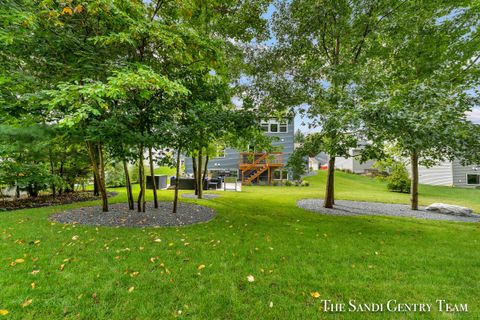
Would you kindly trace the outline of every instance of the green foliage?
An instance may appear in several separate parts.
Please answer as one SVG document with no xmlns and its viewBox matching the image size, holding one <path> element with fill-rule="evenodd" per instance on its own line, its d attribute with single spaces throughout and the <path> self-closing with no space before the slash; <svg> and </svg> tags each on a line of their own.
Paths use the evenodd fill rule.
<svg viewBox="0 0 480 320">
<path fill-rule="evenodd" d="M 387 182 L 387 189 L 393 192 L 410 193 L 411 183 L 408 172 L 406 166 L 403 162 L 394 160 L 393 159 L 389 159 L 384 161 L 377 164 L 377 167 L 383 171 L 388 171 L 389 175 L 385 178 L 384 178 Z"/>
<path fill-rule="evenodd" d="M 287 163 L 287 168 L 291 171 L 293 178 L 293 179 L 298 181 L 301 179 L 301 175 L 305 174 L 306 172 L 308 163 L 307 162 L 307 157 L 306 157 L 303 149 L 302 148 L 298 148 L 294 150 L 294 151 L 290 156 Z"/>
<path fill-rule="evenodd" d="M 106 186 L 111 187 L 121 187 L 125 186 L 125 175 L 123 165 L 122 163 L 109 163 L 106 167 L 105 174 L 105 178 Z"/>
</svg>

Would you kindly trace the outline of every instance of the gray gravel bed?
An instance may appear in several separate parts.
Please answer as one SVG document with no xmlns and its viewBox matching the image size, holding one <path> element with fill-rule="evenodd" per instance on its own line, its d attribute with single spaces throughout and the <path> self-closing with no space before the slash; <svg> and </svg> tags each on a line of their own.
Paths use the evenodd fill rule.
<svg viewBox="0 0 480 320">
<path fill-rule="evenodd" d="M 220 196 L 217 194 L 203 194 L 202 197 L 202 199 L 212 199 L 217 198 Z M 188 193 L 189 194 L 184 194 L 180 195 L 184 198 L 193 199 L 198 199 L 198 197 L 197 195 Z"/>
<path fill-rule="evenodd" d="M 323 207 L 324 199 L 306 199 L 297 201 L 297 206 L 306 210 L 322 214 L 344 216 L 366 215 L 379 216 L 390 216 L 416 218 L 422 219 L 451 221 L 464 222 L 480 222 L 480 216 L 466 217 L 430 212 L 426 211 L 424 207 L 419 207 L 419 211 L 411 210 L 408 205 L 398 204 L 392 204 L 372 202 L 364 202 L 341 200 L 335 200 L 335 204 L 333 209 L 328 209 Z"/>
<path fill-rule="evenodd" d="M 146 208 L 146 212 L 142 213 L 135 210 L 128 210 L 128 204 L 124 203 L 113 204 L 109 205 L 109 212 L 102 212 L 100 206 L 86 207 L 70 210 L 50 215 L 49 220 L 61 223 L 71 223 L 98 226 L 143 227 L 160 226 L 184 226 L 209 221 L 217 215 L 214 210 L 210 208 L 190 203 L 179 202 L 176 215 L 172 213 L 173 202 L 159 202 L 159 208 L 155 209 L 152 203 L 148 202 Z"/>
</svg>

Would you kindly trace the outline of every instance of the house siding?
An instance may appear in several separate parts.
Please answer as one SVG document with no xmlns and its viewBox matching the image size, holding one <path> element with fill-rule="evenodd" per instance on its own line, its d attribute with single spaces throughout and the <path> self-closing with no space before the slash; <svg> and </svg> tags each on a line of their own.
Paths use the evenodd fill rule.
<svg viewBox="0 0 480 320">
<path fill-rule="evenodd" d="M 423 166 L 419 166 L 419 183 L 422 184 L 433 185 L 446 186 L 450 186 L 454 185 L 454 180 L 452 172 L 452 163 L 447 161 L 448 162 L 442 162 L 437 165 L 428 168 Z"/>
<path fill-rule="evenodd" d="M 452 164 L 453 180 L 453 184 L 454 186 L 463 187 L 468 187 L 472 188 L 479 187 L 480 185 L 471 185 L 467 184 L 467 174 L 480 174 L 480 165 L 475 165 L 463 166 L 460 162 L 459 160 L 454 160 Z"/>
<path fill-rule="evenodd" d="M 286 165 L 290 156 L 294 150 L 294 123 L 293 119 L 288 122 L 288 128 L 286 133 L 271 133 L 265 132 L 265 135 L 270 136 L 279 137 L 278 141 L 273 141 L 271 145 L 281 147 L 280 152 L 283 152 L 283 163 Z M 239 170 L 240 151 L 228 147 L 225 151 L 225 157 L 219 158 L 213 158 L 209 160 L 208 170 Z M 185 161 L 186 174 L 193 174 L 192 162 L 191 158 L 187 157 L 186 156 Z"/>
</svg>

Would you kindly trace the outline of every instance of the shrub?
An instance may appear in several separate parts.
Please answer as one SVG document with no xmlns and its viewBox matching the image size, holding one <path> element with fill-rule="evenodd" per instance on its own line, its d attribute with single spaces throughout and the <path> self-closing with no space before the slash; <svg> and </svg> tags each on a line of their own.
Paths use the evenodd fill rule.
<svg viewBox="0 0 480 320">
<path fill-rule="evenodd" d="M 308 187 L 310 185 L 309 181 L 305 180 L 303 180 L 301 184 L 301 186 Z"/>
<path fill-rule="evenodd" d="M 106 166 L 105 174 L 106 186 L 109 187 L 121 187 L 125 186 L 126 182 L 125 181 L 125 177 L 123 165 L 122 163 L 111 163 Z"/>
<path fill-rule="evenodd" d="M 287 186 L 288 187 L 293 185 L 293 182 L 289 180 L 286 180 L 285 182 L 285 186 Z"/>
<path fill-rule="evenodd" d="M 392 166 L 391 174 L 386 179 L 388 183 L 387 186 L 388 190 L 394 192 L 406 193 L 410 193 L 410 187 L 411 181 L 409 178 L 408 172 L 403 163 L 399 162 L 395 162 Z"/>
</svg>

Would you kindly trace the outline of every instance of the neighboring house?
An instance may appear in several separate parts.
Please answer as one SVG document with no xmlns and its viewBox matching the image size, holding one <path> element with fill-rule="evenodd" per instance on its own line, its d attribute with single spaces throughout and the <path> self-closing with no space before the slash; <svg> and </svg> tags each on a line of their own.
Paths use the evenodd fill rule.
<svg viewBox="0 0 480 320">
<path fill-rule="evenodd" d="M 289 179 L 288 171 L 284 168 L 294 148 L 294 119 L 282 121 L 272 119 L 266 122 L 262 122 L 261 126 L 267 136 L 273 136 L 278 137 L 278 141 L 273 141 L 272 145 L 280 147 L 281 151 L 272 153 L 268 153 L 256 151 L 240 151 L 229 148 L 224 149 L 220 156 L 209 160 L 208 167 L 208 172 L 212 177 L 223 176 L 233 176 L 241 179 L 242 183 L 246 185 L 253 183 L 257 184 L 262 183 L 269 184 L 274 180 Z M 193 174 L 192 163 L 191 158 L 185 157 L 186 174 Z"/>
<path fill-rule="evenodd" d="M 376 160 L 369 160 L 365 162 L 361 163 L 358 156 L 362 150 L 358 149 L 350 149 L 349 151 L 350 157 L 346 158 L 342 157 L 336 157 L 335 164 L 336 169 L 348 170 L 353 173 L 362 174 L 368 170 L 372 169 L 374 164 L 375 164 Z"/>
<path fill-rule="evenodd" d="M 446 161 L 439 163 L 439 164 L 429 168 L 423 166 L 419 166 L 419 183 L 423 184 L 432 185 L 464 187 L 480 187 L 480 165 L 463 166 L 458 159 L 453 161 Z"/>
</svg>

